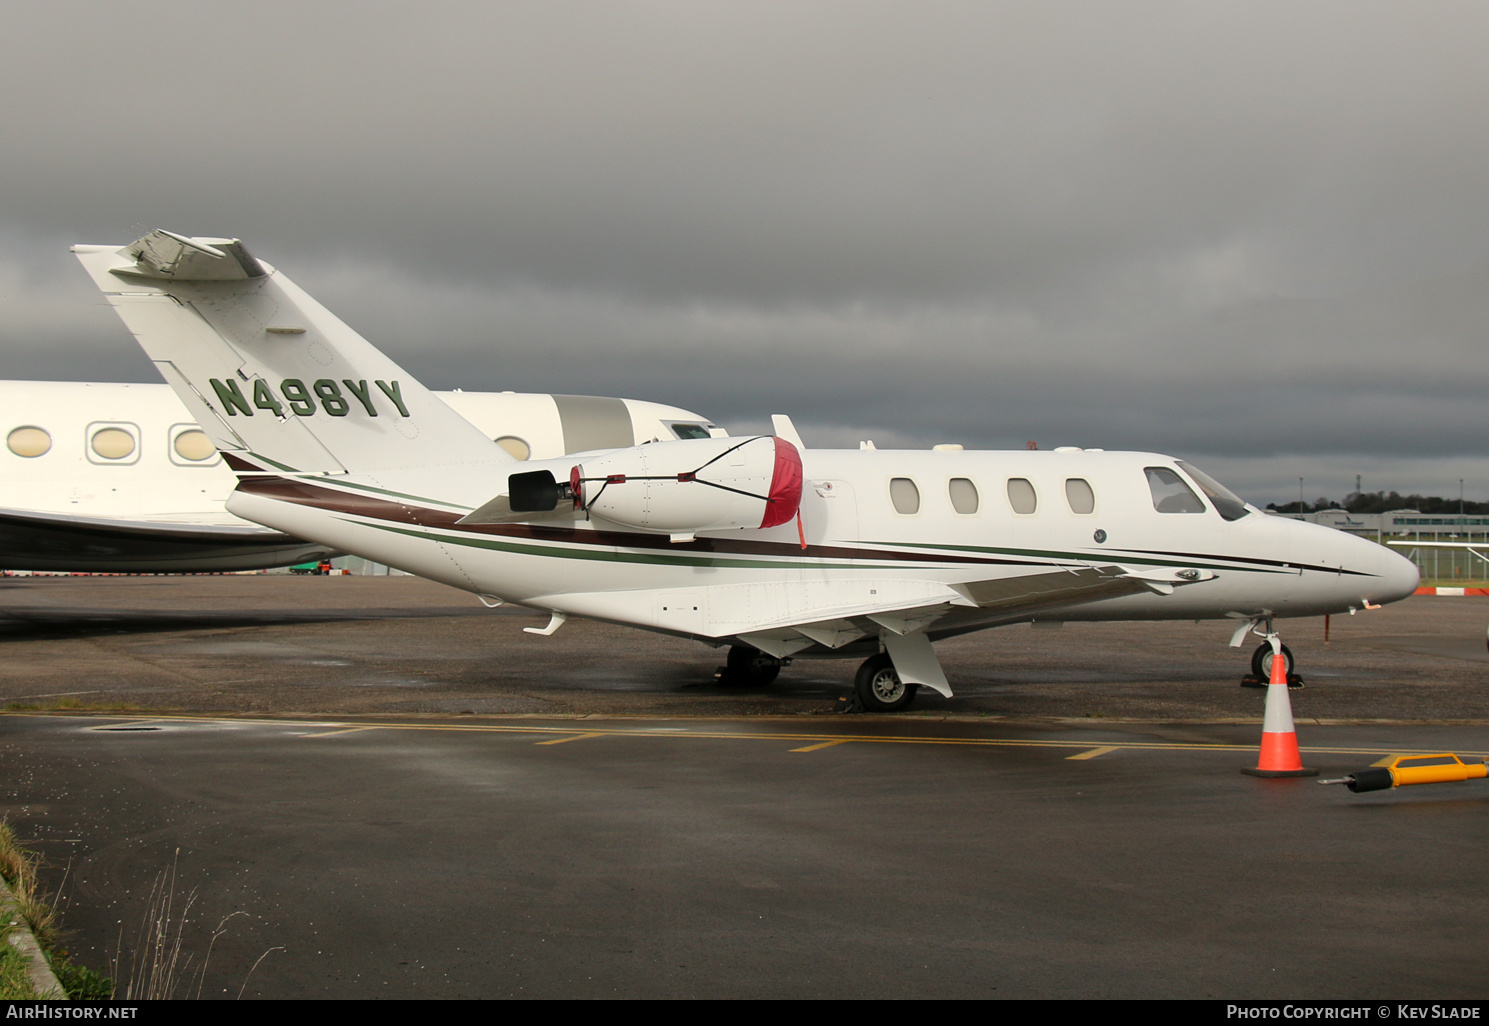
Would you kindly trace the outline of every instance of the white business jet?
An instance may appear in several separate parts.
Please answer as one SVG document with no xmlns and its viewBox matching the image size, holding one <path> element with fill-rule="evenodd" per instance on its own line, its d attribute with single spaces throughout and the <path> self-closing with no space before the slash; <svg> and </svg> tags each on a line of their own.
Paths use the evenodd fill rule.
<svg viewBox="0 0 1489 1026">
<path fill-rule="evenodd" d="M 195 572 L 253 569 L 317 560 L 336 554 L 334 549 L 245 521 L 227 512 L 223 505 L 238 480 L 168 385 L 0 380 L 0 568 L 20 571 Z M 456 391 L 435 393 L 494 442 L 520 459 L 551 458 L 600 446 L 629 446 L 657 438 L 711 437 L 726 433 L 692 412 L 661 404 L 605 397 Z"/>
<path fill-rule="evenodd" d="M 73 251 L 240 479 L 226 506 L 248 520 L 474 592 L 489 603 L 508 602 L 550 612 L 547 635 L 576 615 L 732 646 L 728 662 L 741 677 L 767 682 L 792 656 L 864 655 L 856 689 L 864 707 L 902 709 L 921 685 L 952 694 L 931 644 L 940 638 L 1015 622 L 1229 618 L 1237 622 L 1233 646 L 1250 631 L 1271 633 L 1275 617 L 1333 613 L 1403 599 L 1417 587 L 1417 568 L 1385 547 L 1323 527 L 1264 515 L 1191 466 L 1160 454 L 1072 449 L 1004 452 L 807 450 L 786 417 L 777 417 L 774 436 L 673 439 L 519 463 L 238 240 L 187 237 L 157 230 L 127 246 L 78 245 Z"/>
</svg>

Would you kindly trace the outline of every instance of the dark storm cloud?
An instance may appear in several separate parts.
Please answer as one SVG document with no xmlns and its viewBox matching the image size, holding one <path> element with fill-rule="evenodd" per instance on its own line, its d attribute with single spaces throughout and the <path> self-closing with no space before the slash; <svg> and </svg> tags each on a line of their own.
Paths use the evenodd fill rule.
<svg viewBox="0 0 1489 1026">
<path fill-rule="evenodd" d="M 126 242 L 149 227 L 239 236 L 433 385 L 632 394 L 691 406 L 735 426 L 761 426 L 770 412 L 788 412 L 833 443 L 1077 444 L 1155 449 L 1207 457 L 1268 498 L 1289 498 L 1310 462 L 1353 485 L 1346 463 L 1401 476 L 1378 487 L 1429 488 L 1432 479 L 1482 473 L 1489 240 L 1486 22 L 1482 8 L 1444 4 L 744 4 L 523 4 L 12 5 L 0 65 L 7 110 L 0 122 L 0 296 L 5 377 L 142 378 L 148 371 L 65 253 L 65 241 Z"/>
</svg>

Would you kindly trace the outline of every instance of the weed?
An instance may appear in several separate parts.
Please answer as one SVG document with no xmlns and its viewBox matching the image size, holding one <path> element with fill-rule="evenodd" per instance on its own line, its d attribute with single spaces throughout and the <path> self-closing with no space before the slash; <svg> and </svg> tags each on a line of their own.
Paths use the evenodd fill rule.
<svg viewBox="0 0 1489 1026">
<path fill-rule="evenodd" d="M 39 890 L 36 869 L 39 857 L 21 846 L 8 822 L 0 819 L 0 874 L 9 886 L 17 907 L 39 944 L 47 948 L 56 941 L 57 916 L 54 909 Z"/>
<path fill-rule="evenodd" d="M 21 847 L 13 829 L 6 820 L 0 819 L 0 878 L 13 885 L 18 879 L 34 870 L 35 857 Z"/>
<path fill-rule="evenodd" d="M 4 934 L 0 932 L 0 1000 L 31 1000 L 39 997 L 29 980 L 27 960 L 4 939 Z"/>
<path fill-rule="evenodd" d="M 54 974 L 70 998 L 76 1000 L 109 1000 L 113 998 L 115 986 L 112 980 L 84 966 L 73 963 L 65 951 L 54 951 L 49 954 L 49 962 Z"/>
<path fill-rule="evenodd" d="M 165 1000 L 173 998 L 184 983 L 187 997 L 199 998 L 216 941 L 226 933 L 226 926 L 233 919 L 248 914 L 240 910 L 225 916 L 214 929 L 200 963 L 193 971 L 194 955 L 185 954 L 183 943 L 191 912 L 197 900 L 197 892 L 193 889 L 178 906 L 176 894 L 178 848 L 170 868 L 158 874 L 153 884 L 131 958 L 129 977 L 119 997 L 124 1000 Z M 264 951 L 244 979 L 244 989 L 253 972 L 268 954 L 284 948 L 276 947 Z M 116 953 L 114 968 L 117 976 L 122 964 Z M 195 993 L 190 989 L 195 981 Z"/>
<path fill-rule="evenodd" d="M 4 712 L 74 712 L 155 713 L 178 712 L 182 711 L 179 707 L 151 706 L 115 699 L 101 699 L 83 700 L 71 695 L 45 701 L 12 701 L 5 704 Z"/>
<path fill-rule="evenodd" d="M 215 927 L 199 964 L 184 942 L 198 894 L 194 889 L 181 902 L 176 895 L 178 851 L 169 868 L 156 875 L 130 958 L 128 977 L 122 988 L 104 975 L 72 962 L 67 952 L 56 948 L 59 932 L 57 912 L 38 890 L 36 870 L 40 857 L 22 846 L 8 822 L 0 818 L 0 875 L 10 887 L 20 913 L 43 949 L 59 982 L 71 998 L 86 1000 L 162 1000 L 177 997 L 200 997 L 214 945 L 226 932 L 227 923 L 246 912 L 236 911 L 223 918 Z M 26 974 L 26 960 L 3 939 L 11 924 L 0 924 L 0 999 L 26 999 L 35 997 Z M 271 947 L 260 956 L 244 979 L 243 989 L 264 958 L 283 947 Z M 117 979 L 124 967 L 119 949 L 111 963 Z M 121 926 L 118 948 L 122 950 L 124 937 Z"/>
<path fill-rule="evenodd" d="M 183 937 L 196 896 L 195 889 L 189 894 L 177 913 L 175 892 L 178 850 L 170 868 L 157 874 L 148 899 L 146 912 L 133 947 L 128 981 L 121 996 L 125 1000 L 160 1000 L 172 998 L 181 981 L 181 975 L 189 966 L 189 956 L 185 965 L 181 963 Z M 116 957 L 116 975 L 121 967 Z"/>
<path fill-rule="evenodd" d="M 10 889 L 18 911 L 42 949 L 63 988 L 73 998 L 106 999 L 112 996 L 113 984 L 103 976 L 71 962 L 66 952 L 54 950 L 59 934 L 58 912 L 40 890 L 36 870 L 41 857 L 22 846 L 8 822 L 0 818 L 0 874 Z M 11 924 L 5 923 L 0 938 L 0 996 L 11 996 L 11 971 L 18 964 L 24 985 L 19 997 L 35 996 L 25 975 L 26 960 L 3 940 L 3 933 L 9 931 Z"/>
</svg>

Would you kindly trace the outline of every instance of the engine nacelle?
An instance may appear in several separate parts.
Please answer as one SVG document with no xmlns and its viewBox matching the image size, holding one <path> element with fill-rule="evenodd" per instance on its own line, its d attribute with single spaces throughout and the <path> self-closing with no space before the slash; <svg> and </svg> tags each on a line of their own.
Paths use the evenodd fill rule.
<svg viewBox="0 0 1489 1026">
<path fill-rule="evenodd" d="M 571 473 L 570 490 L 577 506 L 610 521 L 643 530 L 687 536 L 700 531 L 773 527 L 790 521 L 799 511 L 803 478 L 800 453 L 790 442 L 769 435 L 747 438 L 732 437 L 653 442 L 586 460 Z"/>
</svg>

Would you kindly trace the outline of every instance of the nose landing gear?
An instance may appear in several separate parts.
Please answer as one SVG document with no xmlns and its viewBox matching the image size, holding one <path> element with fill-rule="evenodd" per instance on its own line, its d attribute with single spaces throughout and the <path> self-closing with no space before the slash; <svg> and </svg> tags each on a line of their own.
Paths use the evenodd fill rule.
<svg viewBox="0 0 1489 1026">
<path fill-rule="evenodd" d="M 1241 687 L 1264 688 L 1269 684 L 1274 652 L 1271 640 L 1275 634 L 1271 617 L 1258 617 L 1239 627 L 1231 639 L 1231 647 L 1239 647 L 1246 634 L 1250 633 L 1266 638 L 1254 651 L 1251 658 L 1250 674 L 1241 679 Z M 1303 679 L 1296 671 L 1296 664 L 1292 653 L 1286 645 L 1280 645 L 1288 686 L 1291 690 L 1305 687 Z"/>
<path fill-rule="evenodd" d="M 1270 643 L 1264 642 L 1253 653 L 1251 659 L 1251 673 L 1242 679 L 1241 686 L 1252 688 L 1265 688 L 1269 683 L 1273 660 L 1275 656 Z M 1284 661 L 1287 682 L 1290 689 L 1302 689 L 1305 685 L 1303 679 L 1295 670 L 1296 666 L 1293 655 L 1287 645 L 1281 645 L 1281 656 Z"/>
</svg>

